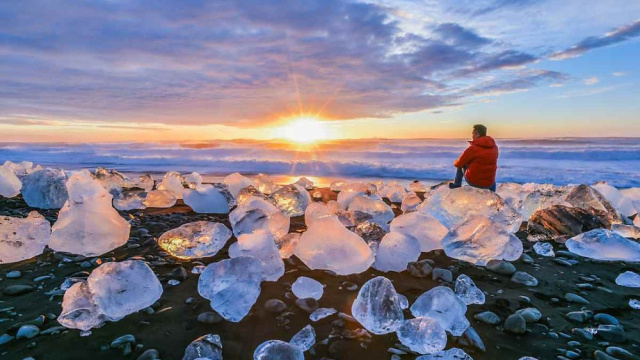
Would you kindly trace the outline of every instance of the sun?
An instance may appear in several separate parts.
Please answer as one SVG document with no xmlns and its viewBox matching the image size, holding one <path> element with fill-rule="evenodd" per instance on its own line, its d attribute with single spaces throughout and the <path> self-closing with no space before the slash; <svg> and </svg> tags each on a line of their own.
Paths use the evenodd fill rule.
<svg viewBox="0 0 640 360">
<path fill-rule="evenodd" d="M 276 136 L 292 142 L 303 144 L 308 144 L 328 139 L 330 136 L 326 123 L 314 117 L 299 117 L 291 120 L 286 124 L 276 129 Z"/>
</svg>

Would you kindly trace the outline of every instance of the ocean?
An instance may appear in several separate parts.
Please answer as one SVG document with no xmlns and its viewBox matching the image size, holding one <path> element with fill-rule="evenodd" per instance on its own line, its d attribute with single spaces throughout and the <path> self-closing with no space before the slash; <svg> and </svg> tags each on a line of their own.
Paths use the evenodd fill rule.
<svg viewBox="0 0 640 360">
<path fill-rule="evenodd" d="M 332 141 L 303 148 L 280 141 L 260 141 L 248 140 L 166 143 L 0 143 L 0 162 L 29 160 L 46 167 L 59 167 L 72 170 L 102 166 L 133 174 L 149 172 L 158 175 L 170 170 L 185 172 L 196 171 L 214 180 L 233 172 L 248 174 L 266 173 L 282 179 L 304 176 L 313 178 L 319 186 L 324 186 L 336 179 L 391 179 L 407 182 L 414 180 L 433 183 L 452 178 L 455 172 L 452 163 L 469 144 L 463 139 L 414 139 L 400 140 L 369 139 Z M 616 187 L 640 187 L 640 138 L 554 138 L 550 139 L 495 139 L 500 150 L 498 182 L 570 184 L 604 181 Z"/>
</svg>

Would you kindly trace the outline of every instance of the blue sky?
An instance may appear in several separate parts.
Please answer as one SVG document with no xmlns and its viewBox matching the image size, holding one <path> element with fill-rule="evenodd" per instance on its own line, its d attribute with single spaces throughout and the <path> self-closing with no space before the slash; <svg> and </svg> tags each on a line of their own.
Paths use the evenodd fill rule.
<svg viewBox="0 0 640 360">
<path fill-rule="evenodd" d="M 331 0 L 147 1 L 24 1 L 0 2 L 0 141 L 37 141 L 168 140 L 269 137 L 268 128 L 300 113 L 318 114 L 329 121 L 335 137 L 466 137 L 470 123 L 483 122 L 499 137 L 595 136 L 640 136 L 640 61 L 640 2 L 634 1 L 526 0 L 422 1 L 378 0 L 364 2 Z"/>
</svg>

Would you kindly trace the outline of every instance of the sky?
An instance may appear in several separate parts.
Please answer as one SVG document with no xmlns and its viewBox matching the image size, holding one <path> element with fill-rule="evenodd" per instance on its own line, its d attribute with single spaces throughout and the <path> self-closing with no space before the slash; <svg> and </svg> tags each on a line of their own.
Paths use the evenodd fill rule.
<svg viewBox="0 0 640 360">
<path fill-rule="evenodd" d="M 142 1 L 132 0 L 20 1 L 0 1 L 0 141 L 66 141 L 70 142 L 115 141 L 175 141 L 229 139 L 267 139 L 279 135 L 276 130 L 297 117 L 319 117 L 331 138 L 459 138 L 469 136 L 471 124 L 484 123 L 495 137 L 640 136 L 640 1 L 608 0 L 585 2 L 581 0 L 382 0 L 360 1 L 318 0 L 236 0 Z"/>
</svg>

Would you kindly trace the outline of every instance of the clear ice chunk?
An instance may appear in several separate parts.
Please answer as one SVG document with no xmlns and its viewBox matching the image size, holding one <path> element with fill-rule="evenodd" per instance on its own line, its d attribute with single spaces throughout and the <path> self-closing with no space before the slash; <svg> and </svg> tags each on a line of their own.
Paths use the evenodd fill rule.
<svg viewBox="0 0 640 360">
<path fill-rule="evenodd" d="M 229 175 L 224 178 L 223 183 L 227 185 L 233 197 L 238 199 L 239 191 L 247 187 L 252 186 L 257 189 L 257 184 L 252 180 L 238 173 L 234 173 Z"/>
<path fill-rule="evenodd" d="M 257 186 L 257 189 L 264 194 L 270 195 L 279 189 L 281 186 L 274 183 L 274 182 L 268 175 L 260 173 L 256 176 L 254 181 Z"/>
<path fill-rule="evenodd" d="M 217 185 L 205 184 L 194 188 L 184 189 L 183 196 L 185 204 L 191 207 L 194 212 L 199 213 L 228 214 L 231 208 L 235 205 L 235 201 L 231 194 L 226 187 L 226 185 Z"/>
<path fill-rule="evenodd" d="M 145 198 L 142 198 L 138 192 L 124 192 L 119 194 L 113 198 L 113 205 L 117 210 L 126 211 L 132 210 L 145 209 L 146 207 L 143 202 Z"/>
<path fill-rule="evenodd" d="M 310 226 L 313 221 L 318 218 L 335 214 L 340 210 L 344 210 L 340 206 L 340 204 L 336 201 L 332 200 L 326 203 L 318 202 L 311 203 L 306 209 L 304 216 L 307 227 Z"/>
<path fill-rule="evenodd" d="M 302 235 L 294 254 L 311 269 L 324 269 L 333 271 L 340 275 L 346 275 L 364 272 L 370 267 L 374 260 L 373 253 L 365 241 L 359 236 L 345 228 L 340 222 L 336 216 L 327 216 L 315 220 Z"/>
<path fill-rule="evenodd" d="M 112 197 L 102 185 L 92 177 L 86 169 L 72 175 L 66 184 L 69 197 L 63 208 L 60 210 L 57 221 L 53 225 L 49 247 L 57 251 L 61 251 L 88 256 L 97 256 L 110 251 L 125 244 L 129 238 L 130 225 L 112 206 Z"/>
<path fill-rule="evenodd" d="M 147 195 L 143 198 L 143 203 L 146 207 L 155 208 L 169 208 L 175 205 L 177 199 L 173 192 L 166 190 L 153 190 L 145 194 Z"/>
<path fill-rule="evenodd" d="M 184 177 L 184 183 L 186 183 L 190 189 L 196 189 L 202 185 L 203 178 L 202 177 L 198 172 L 192 172 L 192 173 L 185 176 Z"/>
<path fill-rule="evenodd" d="M 182 178 L 179 172 L 172 171 L 168 171 L 165 175 L 161 182 L 157 184 L 156 189 L 159 190 L 164 190 L 172 192 L 174 196 L 178 199 L 183 199 L 183 193 L 185 189 L 182 183 Z"/>
<path fill-rule="evenodd" d="M 400 299 L 390 280 L 384 277 L 379 276 L 368 281 L 362 286 L 352 306 L 352 316 L 369 331 L 375 334 L 385 334 L 393 332 L 403 325 L 404 317 Z"/>
<path fill-rule="evenodd" d="M 301 276 L 294 282 L 291 289 L 294 295 L 300 299 L 312 298 L 318 300 L 322 297 L 324 289 L 323 285 L 319 282 L 311 278 Z"/>
<path fill-rule="evenodd" d="M 20 190 L 22 189 L 22 182 L 8 166 L 2 165 L 0 168 L 0 196 L 8 198 L 14 197 L 20 194 Z"/>
<path fill-rule="evenodd" d="M 223 360 L 222 343 L 219 335 L 207 334 L 196 339 L 187 346 L 182 360 Z"/>
<path fill-rule="evenodd" d="M 521 241 L 514 235 L 503 227 L 501 223 L 492 222 L 493 220 L 484 216 L 472 216 L 461 224 L 451 229 L 442 241 L 443 248 L 447 256 L 472 263 L 476 265 L 484 266 L 491 260 L 501 260 L 514 261 L 520 258 L 523 252 L 523 246 Z"/>
<path fill-rule="evenodd" d="M 463 300 L 466 305 L 475 304 L 485 304 L 485 294 L 478 288 L 470 277 L 464 274 L 460 274 L 456 280 L 455 285 L 455 292 L 458 297 Z"/>
<path fill-rule="evenodd" d="M 591 186 L 595 189 L 601 194 L 623 215 L 628 217 L 638 212 L 633 205 L 632 199 L 627 197 L 616 188 L 610 185 L 605 182 L 600 182 Z"/>
<path fill-rule="evenodd" d="M 408 263 L 417 261 L 421 253 L 420 243 L 414 237 L 397 232 L 392 232 L 385 235 L 379 245 L 377 250 L 376 257 L 373 267 L 378 270 L 384 272 L 393 271 L 400 272 L 406 270 Z"/>
<path fill-rule="evenodd" d="M 311 321 L 316 322 L 320 320 L 336 313 L 338 311 L 332 308 L 320 308 L 311 313 L 310 315 L 310 319 Z"/>
<path fill-rule="evenodd" d="M 610 229 L 615 233 L 627 238 L 638 239 L 640 239 L 640 228 L 636 225 L 613 224 Z M 640 216 L 639 215 L 636 219 L 636 220 L 640 218 Z"/>
<path fill-rule="evenodd" d="M 518 231 L 522 222 L 522 217 L 499 196 L 490 190 L 476 188 L 469 186 L 465 186 L 454 189 L 449 189 L 448 186 L 441 186 L 431 192 L 429 197 L 420 205 L 419 210 L 423 213 L 433 216 L 438 220 L 446 227 L 450 229 L 464 222 L 468 217 L 476 215 L 484 216 L 490 218 L 494 222 L 501 223 L 509 232 L 514 233 Z"/>
<path fill-rule="evenodd" d="M 621 261 L 640 262 L 640 243 L 623 237 L 607 229 L 594 229 L 569 239 L 565 244 L 569 251 L 575 254 L 585 257 L 597 260 L 610 261 Z"/>
<path fill-rule="evenodd" d="M 520 211 L 524 220 L 528 220 L 536 211 L 548 208 L 555 205 L 561 205 L 570 207 L 574 206 L 565 200 L 566 192 L 566 188 L 562 187 L 558 188 L 549 184 L 545 184 L 543 185 L 536 185 L 533 191 L 527 194 L 523 200 L 520 209 Z"/>
<path fill-rule="evenodd" d="M 375 222 L 381 225 L 387 225 L 395 216 L 392 208 L 383 201 L 368 197 L 369 196 L 355 196 L 349 204 L 347 210 L 351 212 L 359 211 L 368 214 L 372 216 L 371 221 Z"/>
<path fill-rule="evenodd" d="M 126 177 L 116 170 L 108 169 L 102 167 L 98 167 L 95 172 L 94 176 L 97 181 L 111 194 L 115 196 L 121 193 L 125 182 Z"/>
<path fill-rule="evenodd" d="M 534 251 L 539 255 L 547 257 L 554 257 L 555 255 L 552 244 L 547 242 L 536 242 L 533 246 Z"/>
<path fill-rule="evenodd" d="M 390 201 L 394 203 L 401 203 L 403 200 L 407 192 L 406 192 L 405 188 L 400 185 L 396 184 L 389 184 L 383 188 L 380 192 L 382 196 L 386 198 Z"/>
<path fill-rule="evenodd" d="M 307 190 L 311 190 L 314 188 L 314 184 L 313 181 L 305 177 L 301 177 L 294 183 L 301 186 L 305 189 Z"/>
<path fill-rule="evenodd" d="M 157 241 L 159 246 L 172 255 L 182 259 L 187 259 L 208 257 L 215 256 L 231 237 L 232 233 L 224 224 L 220 223 L 204 221 L 198 221 L 185 224 L 177 228 L 168 231 L 161 235 Z"/>
<path fill-rule="evenodd" d="M 22 194 L 26 203 L 31 207 L 46 209 L 60 209 L 68 199 L 67 187 L 66 189 L 67 175 L 62 169 L 52 169 L 48 168 L 34 171 L 28 174 L 22 178 Z"/>
<path fill-rule="evenodd" d="M 253 257 L 237 257 L 209 264 L 201 274 L 198 283 L 198 291 L 201 296 L 209 300 L 212 308 L 225 319 L 232 322 L 239 322 L 248 314 L 251 308 L 255 303 L 260 293 L 260 283 L 262 279 L 262 266 L 260 261 Z"/>
<path fill-rule="evenodd" d="M 297 346 L 301 350 L 304 352 L 308 350 L 315 344 L 316 340 L 316 334 L 314 329 L 311 325 L 307 325 L 303 328 L 291 338 L 290 343 Z"/>
<path fill-rule="evenodd" d="M 276 240 L 276 245 L 280 254 L 283 259 L 289 258 L 294 254 L 299 242 L 301 236 L 300 233 L 290 233 L 277 239 Z"/>
<path fill-rule="evenodd" d="M 632 271 L 627 271 L 625 272 L 620 274 L 615 280 L 616 284 L 621 286 L 635 288 L 640 288 L 640 274 L 638 274 Z"/>
<path fill-rule="evenodd" d="M 417 318 L 406 320 L 397 331 L 397 335 L 400 342 L 414 352 L 421 354 L 431 354 L 443 350 L 446 346 L 447 340 L 447 336 L 445 331 L 438 321 L 428 317 L 417 317 Z"/>
<path fill-rule="evenodd" d="M 267 281 L 277 281 L 284 273 L 284 264 L 274 240 L 273 236 L 269 232 L 261 230 L 253 233 L 240 235 L 237 242 L 232 244 L 229 248 L 229 255 L 231 258 L 242 257 L 253 257 L 259 260 L 261 264 L 261 271 L 263 275 L 263 279 Z"/>
<path fill-rule="evenodd" d="M 253 357 L 254 360 L 304 360 L 304 355 L 302 350 L 296 345 L 278 340 L 268 340 L 258 346 L 254 352 Z"/>
<path fill-rule="evenodd" d="M 434 217 L 420 212 L 413 212 L 406 214 L 400 215 L 390 223 L 391 232 L 398 232 L 413 237 L 419 241 L 422 252 L 427 252 L 438 249 L 442 249 L 442 240 L 449 230 Z"/>
<path fill-rule="evenodd" d="M 415 360 L 472 360 L 474 359 L 462 350 L 458 348 L 452 348 L 447 350 L 441 351 L 433 354 L 423 355 L 416 358 Z"/>
<path fill-rule="evenodd" d="M 241 203 L 230 213 L 229 218 L 235 236 L 238 237 L 243 234 L 249 234 L 258 230 L 265 230 L 269 232 L 277 239 L 288 234 L 290 225 L 290 218 L 279 211 L 279 209 L 269 202 L 261 198 L 251 196 Z"/>
<path fill-rule="evenodd" d="M 461 336 L 470 325 L 465 316 L 467 306 L 449 287 L 439 286 L 429 290 L 416 299 L 414 303 L 410 308 L 411 313 L 416 317 L 429 317 L 438 321 L 445 330 L 455 336 Z"/>
<path fill-rule="evenodd" d="M 422 201 L 417 195 L 415 192 L 409 192 L 403 199 L 401 205 L 401 211 L 406 214 L 412 212 L 417 211 L 418 208 Z"/>
<path fill-rule="evenodd" d="M 311 197 L 305 188 L 297 184 L 290 184 L 282 187 L 271 194 L 271 198 L 280 211 L 289 216 L 292 217 L 304 215 L 307 207 L 311 202 Z"/>
<path fill-rule="evenodd" d="M 50 239 L 51 227 L 48 221 L 36 211 L 32 211 L 26 218 L 8 217 L 0 216 L 0 264 L 16 262 L 29 259 L 42 253 L 45 247 L 49 243 Z"/>
</svg>

